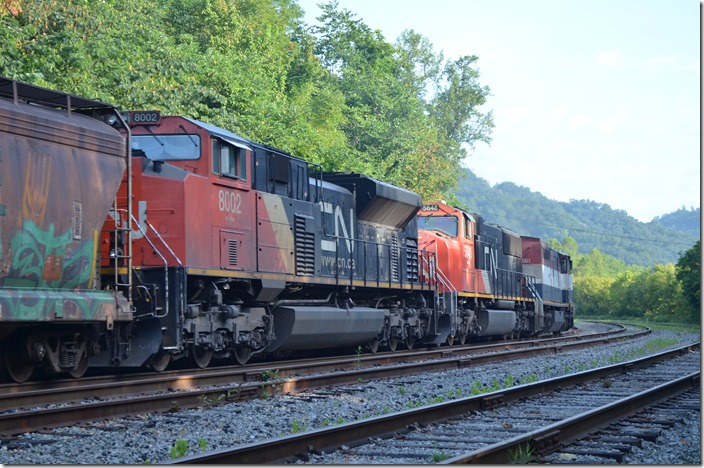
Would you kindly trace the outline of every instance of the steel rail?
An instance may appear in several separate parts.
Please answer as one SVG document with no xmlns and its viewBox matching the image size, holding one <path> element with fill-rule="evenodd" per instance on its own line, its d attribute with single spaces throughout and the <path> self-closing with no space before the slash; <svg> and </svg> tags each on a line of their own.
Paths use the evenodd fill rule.
<svg viewBox="0 0 704 468">
<path fill-rule="evenodd" d="M 510 360 L 538 354 L 559 352 L 567 347 L 584 347 L 613 340 L 620 340 L 633 335 L 622 335 L 592 340 L 577 341 L 572 343 L 555 343 L 551 346 L 498 352 L 470 358 L 458 357 L 435 361 L 420 361 L 398 365 L 330 372 L 325 374 L 295 377 L 277 378 L 267 381 L 261 368 L 239 374 L 240 381 L 234 384 L 231 372 L 209 372 L 204 376 L 182 375 L 167 379 L 161 378 L 143 379 L 127 392 L 132 395 L 145 389 L 139 385 L 155 386 L 164 391 L 155 394 L 93 402 L 84 401 L 95 397 L 101 390 L 101 385 L 80 388 L 72 395 L 73 401 L 61 407 L 42 409 L 37 407 L 22 410 L 16 405 L 12 411 L 0 415 L 0 435 L 8 436 L 76 423 L 105 419 L 140 415 L 149 413 L 177 411 L 182 409 L 208 405 L 214 402 L 231 402 L 280 393 L 293 393 L 314 388 L 354 383 L 365 380 L 389 378 L 419 373 L 461 368 L 492 362 Z M 45 403 L 52 391 L 48 390 L 30 395 L 36 405 L 37 400 Z M 213 384 L 216 379 L 225 382 L 221 387 L 202 389 L 197 387 Z M 113 391 L 118 391 L 125 383 L 116 382 L 110 385 Z M 348 359 L 347 366 L 358 366 L 354 359 Z M 311 364 L 307 363 L 305 369 L 310 372 Z M 321 365 L 331 367 L 329 362 Z"/>
<path fill-rule="evenodd" d="M 440 464 L 467 464 L 471 463 L 488 464 L 508 464 L 512 462 L 515 453 L 547 454 L 580 438 L 612 423 L 618 421 L 654 404 L 658 403 L 686 390 L 700 385 L 700 372 L 695 372 L 670 382 L 665 383 L 644 391 L 550 425 L 474 451 L 445 460 Z"/>
<path fill-rule="evenodd" d="M 568 375 L 476 396 L 436 404 L 332 427 L 267 440 L 244 445 L 232 449 L 220 450 L 175 460 L 172 464 L 245 464 L 282 463 L 292 459 L 296 453 L 309 451 L 312 449 L 321 451 L 335 449 L 343 445 L 353 446 L 374 437 L 388 436 L 413 424 L 425 424 L 451 418 L 470 411 L 489 409 L 510 401 L 552 391 L 561 387 L 597 379 L 616 374 L 641 366 L 647 366 L 675 356 L 687 353 L 700 348 L 700 342 L 643 358 L 605 367 Z"/>
<path fill-rule="evenodd" d="M 650 329 L 632 334 L 614 336 L 618 331 L 558 338 L 540 339 L 514 343 L 497 343 L 486 345 L 445 348 L 422 351 L 398 352 L 327 359 L 323 361 L 319 359 L 259 364 L 187 371 L 171 371 L 158 374 L 153 373 L 113 377 L 90 377 L 79 380 L 72 379 L 0 385 L 0 412 L 37 406 L 37 402 L 44 404 L 63 404 L 82 398 L 107 398 L 155 391 L 190 390 L 200 386 L 236 384 L 255 381 L 260 383 L 265 373 L 276 374 L 280 379 L 304 373 L 315 373 L 345 370 L 359 370 L 376 366 L 394 365 L 412 360 L 444 359 L 435 370 L 450 369 L 500 360 L 513 359 L 515 354 L 523 357 L 546 351 L 544 345 L 553 346 L 553 352 L 617 340 L 631 339 L 648 334 Z M 290 383 L 289 391 L 311 388 L 301 384 L 294 386 Z M 487 356 L 465 357 L 480 353 L 495 353 Z M 0 415 L 0 433 L 3 433 L 2 424 L 2 415 Z M 372 378 L 368 375 L 360 373 L 360 378 Z"/>
</svg>

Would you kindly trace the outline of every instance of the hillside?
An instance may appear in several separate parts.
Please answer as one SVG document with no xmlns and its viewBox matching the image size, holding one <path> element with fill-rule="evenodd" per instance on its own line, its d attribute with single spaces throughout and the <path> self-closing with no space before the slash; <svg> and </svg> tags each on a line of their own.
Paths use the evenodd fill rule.
<svg viewBox="0 0 704 468">
<path fill-rule="evenodd" d="M 553 237 L 561 241 L 569 235 L 577 241 L 581 253 L 587 253 L 595 249 L 622 260 L 627 264 L 650 266 L 661 263 L 676 262 L 680 254 L 690 248 L 700 236 L 699 210 L 682 210 L 659 217 L 648 223 L 642 223 L 622 210 L 613 210 L 609 205 L 587 200 L 555 201 L 529 189 L 509 182 L 500 183 L 491 187 L 488 182 L 466 169 L 459 185 L 457 196 L 469 211 L 482 215 L 487 221 L 499 224 L 524 235 L 536 236 L 545 239 Z"/>
<path fill-rule="evenodd" d="M 700 238 L 701 225 L 700 222 L 700 208 L 688 210 L 684 207 L 677 211 L 657 217 L 651 222 L 660 224 L 663 226 L 673 228 L 677 230 L 687 232 Z"/>
</svg>

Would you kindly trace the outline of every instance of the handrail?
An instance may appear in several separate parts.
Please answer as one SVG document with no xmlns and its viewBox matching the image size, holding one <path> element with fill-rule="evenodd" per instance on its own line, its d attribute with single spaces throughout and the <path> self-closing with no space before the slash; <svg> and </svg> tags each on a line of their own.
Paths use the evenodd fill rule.
<svg viewBox="0 0 704 468">
<path fill-rule="evenodd" d="M 435 276 L 436 282 L 439 280 L 440 284 L 446 288 L 450 292 L 457 292 L 458 290 L 440 268 L 437 264 L 432 265 L 426 257 L 422 255 L 418 255 L 422 262 L 423 260 L 428 268 L 428 272 L 432 274 L 428 276 Z"/>
<path fill-rule="evenodd" d="M 168 268 L 168 262 L 154 243 L 149 237 L 136 218 L 130 213 L 129 214 L 132 222 L 137 228 L 144 238 L 149 244 L 164 264 L 165 279 L 164 284 L 165 303 L 164 312 L 162 315 L 154 314 L 154 318 L 163 318 L 169 315 L 169 291 Z M 152 224 L 145 220 L 145 224 L 155 233 L 157 237 L 181 267 L 183 267 L 183 264 Z M 120 209 L 115 212 L 125 212 L 128 210 Z M 131 275 L 131 268 L 128 273 Z"/>
</svg>

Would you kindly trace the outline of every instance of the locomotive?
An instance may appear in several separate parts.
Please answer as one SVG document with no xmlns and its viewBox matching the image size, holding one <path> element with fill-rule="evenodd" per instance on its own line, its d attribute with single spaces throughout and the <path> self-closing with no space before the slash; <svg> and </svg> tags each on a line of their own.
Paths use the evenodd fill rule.
<svg viewBox="0 0 704 468">
<path fill-rule="evenodd" d="M 520 337 L 552 332 L 556 334 L 573 327 L 572 266 L 570 257 L 553 249 L 545 242 L 533 237 L 522 236 L 504 227 L 484 221 L 481 217 L 441 202 L 424 204 L 418 214 L 419 228 L 419 247 L 433 254 L 434 265 L 440 278 L 439 287 L 457 292 L 456 309 L 449 345 L 456 337 L 463 345 L 468 337 L 503 336 Z"/>
<path fill-rule="evenodd" d="M 329 172 L 281 150 L 246 139 L 224 129 L 183 116 L 163 116 L 157 111 L 122 112 L 104 103 L 0 78 L 0 320 L 0 367 L 9 379 L 19 382 L 29 379 L 37 369 L 49 374 L 67 373 L 78 379 L 91 367 L 148 367 L 159 372 L 178 359 L 204 369 L 215 359 L 244 364 L 252 357 L 333 348 L 377 350 L 443 345 L 470 338 L 558 332 L 572 325 L 570 258 L 559 254 L 548 262 L 540 254 L 547 246 L 538 239 L 523 238 L 528 257 L 520 253 L 521 238 L 501 228 L 479 222 L 467 213 L 440 203 L 423 206 L 420 195 L 358 173 Z M 450 212 L 459 228 L 451 232 L 441 226 Z M 553 268 L 562 268 L 558 281 L 547 280 Z"/>
</svg>

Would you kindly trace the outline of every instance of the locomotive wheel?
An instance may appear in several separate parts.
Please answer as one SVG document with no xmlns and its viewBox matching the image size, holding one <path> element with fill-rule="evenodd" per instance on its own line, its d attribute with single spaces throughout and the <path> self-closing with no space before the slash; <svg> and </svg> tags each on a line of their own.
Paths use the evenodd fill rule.
<svg viewBox="0 0 704 468">
<path fill-rule="evenodd" d="M 414 346 L 416 340 L 415 336 L 411 336 L 409 335 L 405 340 L 405 344 L 408 350 L 412 350 Z"/>
<path fill-rule="evenodd" d="M 26 361 L 22 355 L 21 348 L 22 350 L 21 343 L 16 339 L 11 339 L 6 344 L 6 345 L 2 351 L 2 367 L 12 381 L 19 383 L 24 382 L 29 379 L 33 372 L 35 367 L 34 363 Z"/>
<path fill-rule="evenodd" d="M 252 350 L 250 346 L 245 345 L 235 346 L 233 353 L 233 357 L 235 362 L 240 365 L 245 365 L 249 360 L 252 354 Z"/>
<path fill-rule="evenodd" d="M 396 351 L 398 345 L 398 341 L 396 337 L 390 337 L 388 340 L 388 346 L 391 352 L 392 350 L 392 352 Z"/>
<path fill-rule="evenodd" d="M 171 353 L 165 350 L 160 349 L 158 353 L 154 356 L 148 366 L 153 370 L 157 372 L 162 372 L 167 368 L 171 361 Z"/>
<path fill-rule="evenodd" d="M 202 348 L 198 347 L 191 347 L 191 356 L 193 363 L 199 368 L 206 368 L 209 364 L 212 358 L 213 353 L 212 350 Z"/>
<path fill-rule="evenodd" d="M 75 368 L 68 370 L 68 374 L 72 377 L 77 379 L 82 377 L 86 373 L 88 366 L 88 357 L 86 353 L 83 353 L 80 359 L 78 364 Z"/>
<path fill-rule="evenodd" d="M 377 339 L 373 339 L 367 346 L 367 347 L 372 354 L 376 354 L 378 352 L 379 344 L 379 340 Z"/>
</svg>

